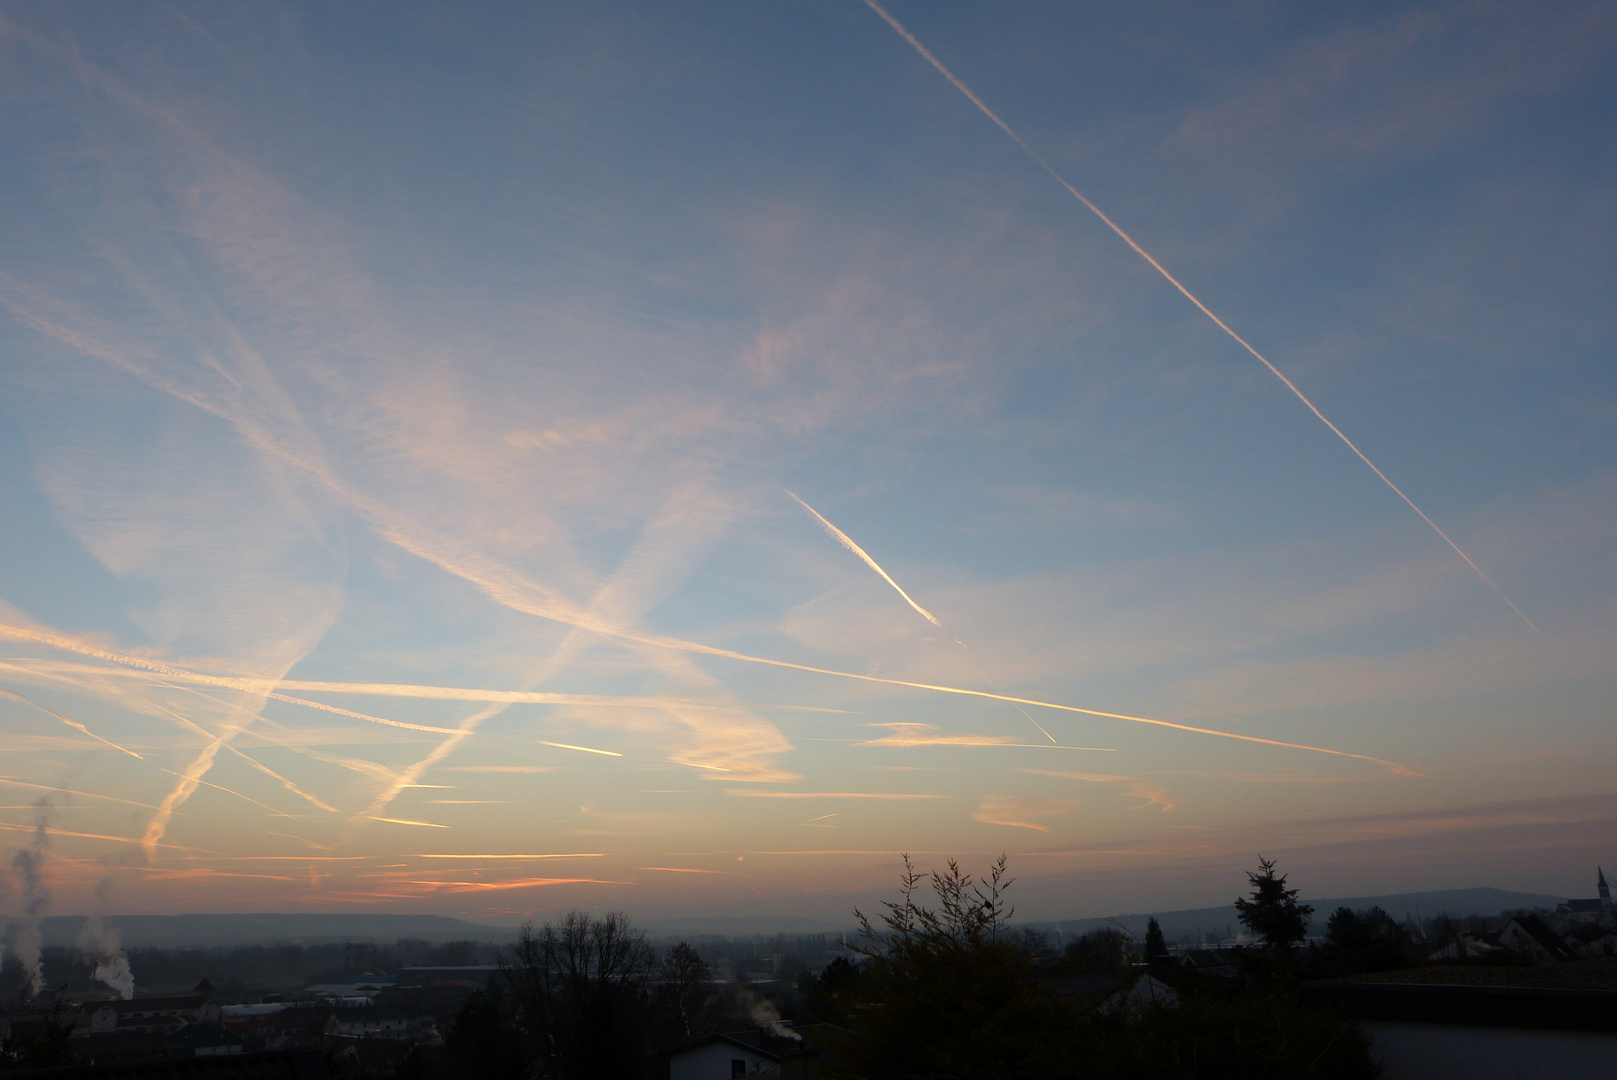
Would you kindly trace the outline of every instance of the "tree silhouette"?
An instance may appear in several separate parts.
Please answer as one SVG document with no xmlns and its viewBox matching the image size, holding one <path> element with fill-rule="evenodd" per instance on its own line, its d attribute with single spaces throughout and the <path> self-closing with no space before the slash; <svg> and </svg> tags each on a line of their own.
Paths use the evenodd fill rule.
<svg viewBox="0 0 1617 1080">
<path fill-rule="evenodd" d="M 713 987 L 708 967 L 695 948 L 682 941 L 670 949 L 661 963 L 658 996 L 660 1011 L 671 1028 L 672 1041 L 681 1041 L 692 1038 L 712 1005 Z"/>
<path fill-rule="evenodd" d="M 1286 888 L 1287 876 L 1275 874 L 1276 863 L 1259 856 L 1259 871 L 1247 873 L 1252 890 L 1251 899 L 1239 898 L 1234 901 L 1239 921 L 1262 940 L 1267 948 L 1278 957 L 1289 956 L 1293 948 L 1305 938 L 1309 919 L 1314 908 L 1296 902 L 1299 890 Z"/>
<path fill-rule="evenodd" d="M 1003 895 L 1010 884 L 1003 855 L 993 866 L 988 877 L 979 883 L 951 860 L 946 871 L 924 877 L 905 856 L 899 902 L 886 902 L 878 924 L 856 910 L 864 940 L 857 950 L 866 958 L 856 979 L 842 972 L 844 989 L 832 997 L 847 1039 L 832 1038 L 834 1052 L 849 1075 L 904 1080 L 1059 1075 L 1066 1062 L 1061 1043 L 1070 1031 L 1061 1008 L 1044 983 L 1033 977 L 1033 961 L 1004 928 L 1010 913 Z M 929 882 L 938 907 L 928 907 L 917 894 Z"/>
<path fill-rule="evenodd" d="M 1145 943 L 1145 952 L 1148 959 L 1153 959 L 1168 956 L 1168 949 L 1157 919 L 1153 916 L 1149 918 Z"/>
<path fill-rule="evenodd" d="M 656 953 L 622 913 L 611 913 L 598 919 L 574 910 L 556 924 L 524 925 L 509 955 L 502 958 L 502 968 L 522 1023 L 537 1055 L 540 1076 L 600 1080 L 639 1078 L 648 1033 L 649 983 L 657 967 Z"/>
</svg>

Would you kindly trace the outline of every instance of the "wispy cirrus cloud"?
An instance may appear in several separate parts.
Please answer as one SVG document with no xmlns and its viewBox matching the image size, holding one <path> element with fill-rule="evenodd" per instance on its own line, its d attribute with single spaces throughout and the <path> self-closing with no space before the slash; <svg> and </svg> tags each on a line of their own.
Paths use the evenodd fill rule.
<svg viewBox="0 0 1617 1080">
<path fill-rule="evenodd" d="M 1052 820 L 1065 816 L 1079 805 L 1077 800 L 1061 798 L 992 795 L 985 796 L 971 816 L 973 820 L 986 824 L 1026 829 L 1041 832 L 1050 832 Z"/>
</svg>

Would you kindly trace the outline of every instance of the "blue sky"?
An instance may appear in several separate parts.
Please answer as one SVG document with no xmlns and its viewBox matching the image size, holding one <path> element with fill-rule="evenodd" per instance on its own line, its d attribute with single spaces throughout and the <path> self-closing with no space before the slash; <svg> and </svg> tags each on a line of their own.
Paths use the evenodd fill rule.
<svg viewBox="0 0 1617 1080">
<path fill-rule="evenodd" d="M 901 4 L 888 10 L 1041 155 L 1285 374 L 1495 582 L 1536 631 L 1275 378 L 1053 180 L 864 3 L 505 6 L 10 6 L 0 9 L 0 545 L 0 708 L 7 828 L 23 844 L 47 793 L 56 904 L 81 911 L 107 877 L 116 911 L 308 909 L 378 905 L 506 920 L 570 907 L 836 916 L 892 886 L 898 851 L 977 862 L 1009 851 L 1025 914 L 1045 916 L 1220 902 L 1262 850 L 1317 894 L 1489 884 L 1574 893 L 1611 849 L 1617 504 L 1613 15 L 1609 5 Z M 919 609 L 792 499 L 793 492 L 871 558 Z"/>
</svg>

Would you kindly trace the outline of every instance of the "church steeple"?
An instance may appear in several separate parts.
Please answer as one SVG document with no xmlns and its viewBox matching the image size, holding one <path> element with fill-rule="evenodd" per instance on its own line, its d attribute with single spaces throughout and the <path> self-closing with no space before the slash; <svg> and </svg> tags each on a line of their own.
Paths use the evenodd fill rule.
<svg viewBox="0 0 1617 1080">
<path fill-rule="evenodd" d="M 1604 876 L 1603 869 L 1597 865 L 1598 881 L 1598 895 L 1604 907 L 1610 909 L 1613 903 L 1610 888 Z"/>
</svg>

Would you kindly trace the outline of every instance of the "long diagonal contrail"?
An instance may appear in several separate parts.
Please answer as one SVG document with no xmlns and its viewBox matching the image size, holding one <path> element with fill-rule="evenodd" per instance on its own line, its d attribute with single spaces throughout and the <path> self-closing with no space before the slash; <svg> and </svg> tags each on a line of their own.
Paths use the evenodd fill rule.
<svg viewBox="0 0 1617 1080">
<path fill-rule="evenodd" d="M 863 561 L 895 590 L 906 602 L 913 609 L 936 627 L 942 628 L 941 622 L 929 611 L 916 602 L 870 555 L 848 536 L 788 488 L 786 493 L 804 510 L 818 521 L 832 537 Z"/>
<path fill-rule="evenodd" d="M 648 633 L 621 631 L 611 632 L 612 637 L 676 651 L 869 683 L 986 699 L 1134 723 L 1245 742 L 1361 760 L 1377 764 L 1398 775 L 1414 775 L 1412 770 L 1394 761 L 1351 752 L 1188 725 L 1170 721 L 1099 710 L 967 688 L 917 682 L 827 668 L 749 654 L 719 647 Z M 447 700 L 552 704 L 569 696 L 551 693 L 393 684 L 321 682 L 231 678 L 191 672 L 145 657 L 127 656 L 66 636 L 0 623 L 0 638 L 28 640 L 162 675 L 165 679 L 260 693 L 271 684 L 310 691 Z"/>
<path fill-rule="evenodd" d="M 52 710 L 16 692 L 0 688 L 0 697 L 28 705 L 47 714 L 66 725 L 103 744 L 139 760 L 144 760 L 141 755 L 92 732 L 84 725 Z"/>
<path fill-rule="evenodd" d="M 874 0 L 862 0 L 1051 177 L 1099 219 L 1221 330 L 1260 362 L 1278 379 L 1367 466 L 1458 554 L 1471 569 L 1537 634 L 1538 628 L 1463 550 L 1339 428 L 1327 418 L 1301 390 L 1269 360 L 1220 318 L 1111 218 L 1063 176 L 928 49 L 903 25 Z"/>
</svg>

